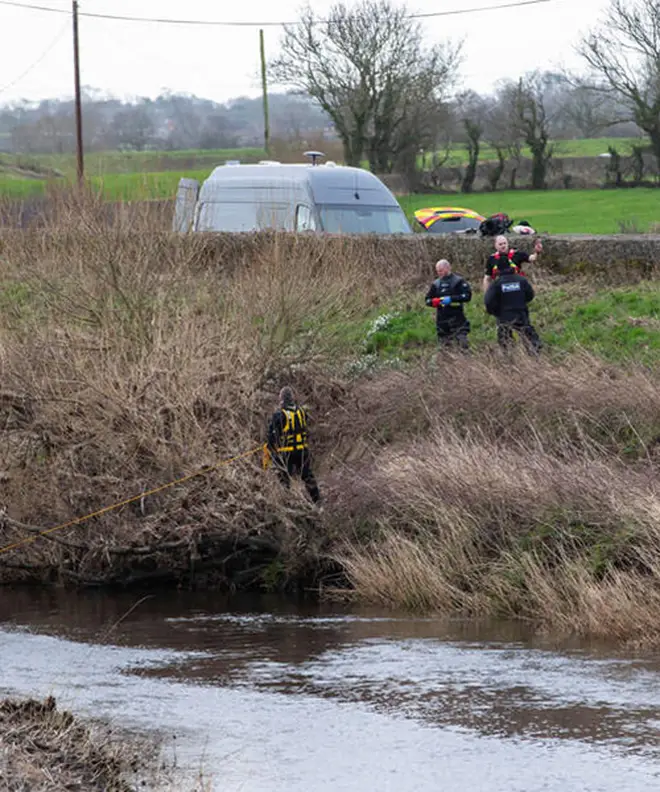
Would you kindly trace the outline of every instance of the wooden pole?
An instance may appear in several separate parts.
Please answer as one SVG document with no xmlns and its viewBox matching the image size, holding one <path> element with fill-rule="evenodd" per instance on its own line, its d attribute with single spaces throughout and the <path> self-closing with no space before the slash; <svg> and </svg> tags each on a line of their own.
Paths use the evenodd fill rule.
<svg viewBox="0 0 660 792">
<path fill-rule="evenodd" d="M 75 93 L 75 113 L 76 135 L 77 169 L 77 177 L 79 186 L 82 186 L 84 178 L 84 159 L 83 148 L 82 125 L 81 93 L 80 82 L 79 38 L 78 17 L 78 4 L 77 0 L 73 0 L 72 6 L 73 20 L 74 75 Z"/>
<path fill-rule="evenodd" d="M 267 79 L 265 53 L 264 36 L 263 28 L 259 30 L 260 48 L 261 71 L 262 85 L 263 106 L 264 126 L 264 148 L 267 158 L 270 154 L 270 141 L 269 114 L 267 84 Z"/>
</svg>

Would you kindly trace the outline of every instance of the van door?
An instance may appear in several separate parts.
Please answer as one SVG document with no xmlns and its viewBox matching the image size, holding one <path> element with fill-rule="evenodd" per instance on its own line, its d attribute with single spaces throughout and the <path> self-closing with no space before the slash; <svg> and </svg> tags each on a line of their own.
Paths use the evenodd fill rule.
<svg viewBox="0 0 660 792">
<path fill-rule="evenodd" d="M 200 186 L 198 180 L 187 178 L 181 178 L 177 189 L 172 230 L 176 232 L 187 232 L 191 230 L 193 222 L 195 209 L 199 193 Z"/>
</svg>

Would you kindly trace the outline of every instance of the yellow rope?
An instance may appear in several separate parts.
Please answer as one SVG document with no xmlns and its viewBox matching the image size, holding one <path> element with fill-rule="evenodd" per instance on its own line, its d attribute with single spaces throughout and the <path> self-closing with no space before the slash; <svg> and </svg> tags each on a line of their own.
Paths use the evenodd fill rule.
<svg viewBox="0 0 660 792">
<path fill-rule="evenodd" d="M 23 539 L 10 545 L 0 548 L 0 555 L 22 546 L 36 541 L 41 537 L 62 529 L 74 526 L 149 496 L 156 494 L 169 488 L 210 472 L 235 461 L 252 455 L 263 449 L 262 445 L 253 449 L 197 471 L 193 473 L 150 490 L 103 508 L 99 510 L 44 530 L 32 536 Z"/>
</svg>

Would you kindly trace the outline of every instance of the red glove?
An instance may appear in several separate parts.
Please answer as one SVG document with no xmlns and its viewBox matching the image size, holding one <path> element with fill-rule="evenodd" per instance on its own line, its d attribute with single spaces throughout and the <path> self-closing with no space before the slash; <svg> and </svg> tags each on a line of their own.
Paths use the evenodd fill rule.
<svg viewBox="0 0 660 792">
<path fill-rule="evenodd" d="M 438 308 L 441 304 L 441 298 L 437 297 L 433 298 L 432 297 L 431 304 L 433 308 Z"/>
</svg>

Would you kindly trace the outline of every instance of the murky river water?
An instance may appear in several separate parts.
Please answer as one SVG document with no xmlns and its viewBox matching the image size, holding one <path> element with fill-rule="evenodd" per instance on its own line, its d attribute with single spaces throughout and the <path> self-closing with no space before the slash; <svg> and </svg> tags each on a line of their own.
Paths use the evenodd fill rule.
<svg viewBox="0 0 660 792">
<path fill-rule="evenodd" d="M 660 790 L 660 658 L 627 656 L 586 645 L 559 646 L 526 636 L 519 627 L 508 625 L 466 625 L 380 612 L 312 605 L 300 606 L 262 598 L 227 600 L 217 595 L 158 593 L 140 602 L 140 595 L 48 592 L 0 589 L 0 694 L 55 695 L 60 706 L 144 731 L 159 731 L 183 771 L 192 774 L 201 767 L 217 792 L 453 792 L 556 792 Z"/>
</svg>

